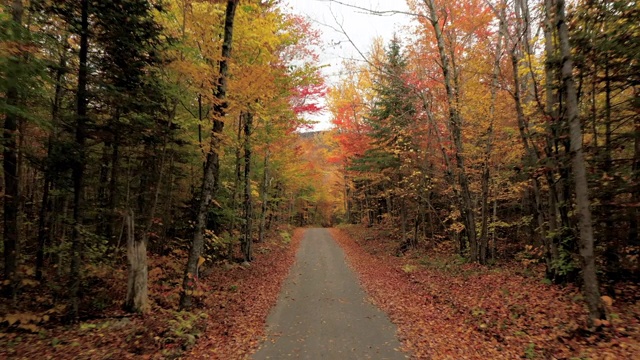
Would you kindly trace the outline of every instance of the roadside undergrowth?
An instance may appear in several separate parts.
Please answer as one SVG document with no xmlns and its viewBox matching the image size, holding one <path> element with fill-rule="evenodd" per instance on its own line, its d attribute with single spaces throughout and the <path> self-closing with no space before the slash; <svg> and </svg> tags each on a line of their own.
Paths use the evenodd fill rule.
<svg viewBox="0 0 640 360">
<path fill-rule="evenodd" d="M 460 258 L 451 257 L 437 251 L 411 251 L 400 257 L 396 256 L 395 248 L 398 244 L 382 237 L 375 230 L 357 226 L 350 226 L 339 229 L 331 229 L 331 233 L 345 251 L 350 265 L 358 274 L 362 284 L 374 303 L 387 313 L 398 328 L 398 334 L 405 350 L 417 359 L 603 359 L 607 360 L 640 358 L 639 302 L 620 304 L 613 302 L 607 306 L 611 319 L 598 333 L 591 333 L 584 328 L 587 313 L 580 292 L 574 287 L 561 287 L 545 283 L 535 268 L 524 271 L 522 267 L 515 264 L 491 268 L 465 262 Z"/>
<path fill-rule="evenodd" d="M 263 338 L 266 318 L 271 307 L 275 304 L 282 284 L 294 260 L 304 229 L 296 229 L 291 237 L 287 232 L 275 233 L 263 242 L 254 244 L 254 260 L 248 268 L 236 263 L 222 262 L 211 265 L 204 264 L 194 299 L 194 307 L 191 312 L 177 311 L 186 250 L 175 250 L 164 256 L 149 256 L 149 292 L 151 312 L 144 316 L 126 313 L 121 311 L 126 281 L 126 268 L 119 269 L 93 267 L 85 269 L 87 286 L 84 308 L 89 309 L 78 324 L 68 325 L 63 322 L 64 307 L 52 291 L 34 291 L 23 296 L 32 299 L 13 306 L 0 304 L 0 359 L 178 359 L 247 359 Z"/>
</svg>

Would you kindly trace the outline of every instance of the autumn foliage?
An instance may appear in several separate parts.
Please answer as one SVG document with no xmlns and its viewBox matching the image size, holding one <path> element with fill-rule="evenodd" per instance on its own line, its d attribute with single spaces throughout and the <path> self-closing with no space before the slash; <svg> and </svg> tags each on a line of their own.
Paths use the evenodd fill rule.
<svg viewBox="0 0 640 360">
<path fill-rule="evenodd" d="M 246 358 L 262 338 L 264 320 L 290 264 L 302 233 L 287 234 L 292 227 L 354 225 L 334 233 L 376 303 L 397 323 L 407 351 L 417 358 L 634 358 L 638 355 L 638 290 L 640 273 L 640 121 L 638 48 L 640 9 L 636 0 L 407 0 L 412 19 L 389 40 L 375 39 L 361 61 L 344 61 L 342 75 L 328 84 L 322 73 L 320 33 L 308 18 L 289 13 L 281 1 L 129 0 L 16 0 L 0 4 L 0 119 L 3 124 L 1 189 L 3 274 L 0 280 L 0 356 L 22 358 Z M 310 116 L 322 114 L 325 104 L 335 128 L 314 133 Z"/>
</svg>

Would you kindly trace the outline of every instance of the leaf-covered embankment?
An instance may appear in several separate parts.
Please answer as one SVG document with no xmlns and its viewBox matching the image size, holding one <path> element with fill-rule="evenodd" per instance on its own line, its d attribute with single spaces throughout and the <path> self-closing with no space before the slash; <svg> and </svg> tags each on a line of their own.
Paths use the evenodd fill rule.
<svg viewBox="0 0 640 360">
<path fill-rule="evenodd" d="M 1 359 L 172 359 L 176 358 L 201 359 L 239 359 L 249 357 L 263 336 L 266 318 L 271 307 L 275 304 L 282 284 L 294 260 L 304 229 L 296 229 L 291 237 L 286 231 L 268 236 L 265 241 L 255 244 L 255 259 L 248 268 L 235 263 L 204 264 L 194 297 L 195 309 L 191 312 L 177 311 L 185 257 L 185 250 L 175 250 L 166 256 L 151 256 L 149 263 L 149 277 L 151 312 L 145 316 L 127 314 L 120 311 L 124 297 L 122 283 L 127 278 L 123 268 L 114 272 L 110 267 L 85 269 L 95 285 L 91 294 L 87 294 L 86 308 L 93 308 L 91 312 L 84 313 L 79 324 L 66 326 L 62 321 L 63 307 L 47 310 L 56 299 L 49 292 L 33 293 L 33 301 L 12 309 L 0 306 L 0 358 Z M 13 321 L 8 328 L 6 319 Z"/>
<path fill-rule="evenodd" d="M 257 246 L 256 256 L 250 268 L 242 268 L 225 274 L 221 276 L 215 275 L 220 293 L 208 297 L 206 306 L 209 317 L 208 326 L 204 335 L 197 345 L 186 357 L 190 359 L 239 359 L 248 358 L 256 349 L 265 336 L 266 319 L 270 310 L 275 304 L 278 298 L 281 287 L 293 263 L 305 229 L 299 228 L 293 232 L 290 245 L 284 247 L 278 246 L 274 248 Z M 225 290 L 230 288 L 234 290 L 232 294 Z"/>
<path fill-rule="evenodd" d="M 386 312 L 398 327 L 399 336 L 406 350 L 418 359 L 488 359 L 543 358 L 569 359 L 574 358 L 607 359 L 628 359 L 640 357 L 640 338 L 637 309 L 627 305 L 622 308 L 608 306 L 612 323 L 597 335 L 582 331 L 587 315 L 580 293 L 573 287 L 562 288 L 544 284 L 534 269 L 527 271 L 522 267 L 491 268 L 473 264 L 463 264 L 455 259 L 446 257 L 435 249 L 426 256 L 408 253 L 403 257 L 395 256 L 395 244 L 374 231 L 356 225 L 339 229 L 332 229 L 332 234 L 346 252 L 349 263 L 359 275 L 362 284 L 375 303 Z"/>
</svg>

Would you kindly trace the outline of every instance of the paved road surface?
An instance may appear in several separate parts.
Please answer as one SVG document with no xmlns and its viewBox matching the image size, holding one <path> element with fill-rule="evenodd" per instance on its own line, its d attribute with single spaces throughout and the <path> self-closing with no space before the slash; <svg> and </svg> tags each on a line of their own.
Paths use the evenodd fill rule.
<svg viewBox="0 0 640 360">
<path fill-rule="evenodd" d="M 278 301 L 267 320 L 267 340 L 253 357 L 257 360 L 269 359 L 405 359 L 404 354 L 396 350 L 401 346 L 395 336 L 396 327 L 390 322 L 385 314 L 369 303 L 352 270 L 346 265 L 344 254 L 326 229 L 308 229 L 305 234 L 298 252 L 296 261 L 282 290 Z"/>
</svg>

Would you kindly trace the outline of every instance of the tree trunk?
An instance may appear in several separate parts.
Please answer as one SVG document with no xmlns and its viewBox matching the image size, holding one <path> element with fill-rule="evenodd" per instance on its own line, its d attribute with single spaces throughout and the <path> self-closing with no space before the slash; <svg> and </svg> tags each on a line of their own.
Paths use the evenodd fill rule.
<svg viewBox="0 0 640 360">
<path fill-rule="evenodd" d="M 234 20 L 237 6 L 240 0 L 229 0 L 227 3 L 224 30 L 224 38 L 222 48 L 222 59 L 220 63 L 219 77 L 216 90 L 214 95 L 218 102 L 213 109 L 213 125 L 210 143 L 210 148 L 207 155 L 203 180 L 195 222 L 194 233 L 183 281 L 183 290 L 181 294 L 180 309 L 191 308 L 191 299 L 197 279 L 197 264 L 204 246 L 204 241 L 203 237 L 209 205 L 218 187 L 219 171 L 219 150 L 224 123 L 224 118 L 227 112 L 227 86 L 229 67 L 228 62 L 231 56 L 232 48 Z"/>
<path fill-rule="evenodd" d="M 77 112 L 75 142 L 76 150 L 72 173 L 74 194 L 73 209 L 73 227 L 71 241 L 71 248 L 70 293 L 71 306 L 69 316 L 71 321 L 77 321 L 79 310 L 80 273 L 81 261 L 81 254 L 84 245 L 80 227 L 83 227 L 83 209 L 84 175 L 86 159 L 85 151 L 88 95 L 87 90 L 88 64 L 88 26 L 89 0 L 81 0 L 81 20 L 79 62 L 77 98 Z"/>
<path fill-rule="evenodd" d="M 264 169 L 262 189 L 262 202 L 260 219 L 259 232 L 259 242 L 263 242 L 265 234 L 266 215 L 268 208 L 268 204 L 269 178 L 269 163 L 270 151 L 268 146 L 265 154 L 264 165 Z"/>
<path fill-rule="evenodd" d="M 560 41 L 560 47 L 562 58 L 562 76 L 564 88 L 566 95 L 566 114 L 569 125 L 571 149 L 573 157 L 572 165 L 574 177 L 577 209 L 576 213 L 578 218 L 580 231 L 580 254 L 582 258 L 582 273 L 584 284 L 583 290 L 589 310 L 590 327 L 593 323 L 593 320 L 605 318 L 605 312 L 600 295 L 595 263 L 593 234 L 586 168 L 586 162 L 584 157 L 582 132 L 578 109 L 577 95 L 573 75 L 573 68 L 568 28 L 565 17 L 565 5 L 564 0 L 557 0 L 556 6 L 557 24 L 557 29 Z"/>
<path fill-rule="evenodd" d="M 9 86 L 6 93 L 6 103 L 11 108 L 5 115 L 3 138 L 3 162 L 5 186 L 4 191 L 4 227 L 3 232 L 4 254 L 4 279 L 9 282 L 6 293 L 7 297 L 14 297 L 18 279 L 17 270 L 19 251 L 19 240 L 20 236 L 18 224 L 19 202 L 20 197 L 19 188 L 18 159 L 18 146 L 17 142 L 19 118 L 15 108 L 19 106 L 20 100 L 20 95 L 17 87 L 18 79 L 9 79 Z M 17 31 L 22 32 L 23 5 L 21 0 L 14 0 L 11 7 L 12 19 Z M 19 60 L 14 58 L 11 62 L 13 66 L 19 66 Z"/>
<path fill-rule="evenodd" d="M 549 226 L 552 230 L 547 231 L 547 224 L 544 216 L 541 185 L 535 170 L 541 157 L 539 149 L 536 146 L 535 142 L 530 139 L 530 130 L 525 116 L 523 107 L 522 82 L 519 73 L 520 73 L 519 66 L 521 55 L 520 49 L 524 48 L 529 54 L 530 52 L 527 41 L 523 44 L 519 38 L 515 42 L 511 44 L 510 54 L 514 83 L 514 99 L 520 135 L 525 151 L 525 170 L 531 178 L 532 182 L 534 205 L 534 217 L 537 221 L 538 229 L 537 233 L 540 237 L 540 242 L 545 245 L 545 259 L 548 275 L 553 271 L 553 261 L 557 258 L 554 243 L 548 236 L 555 228 L 555 216 L 550 216 Z M 551 204 L 555 204 L 555 193 L 551 185 L 550 193 Z M 501 13 L 501 24 L 506 25 L 506 17 Z M 521 14 L 522 7 L 515 4 L 517 14 Z M 523 32 L 521 26 L 517 26 L 515 32 L 519 34 Z M 545 32 L 546 39 L 546 44 L 550 45 L 547 31 Z M 548 55 L 551 50 L 548 45 L 546 48 Z M 529 23 L 526 22 L 522 25 L 529 27 Z M 503 27 L 503 33 L 507 31 L 506 27 Z M 537 87 L 533 86 L 534 92 Z M 547 82 L 548 87 L 551 83 Z"/>
<path fill-rule="evenodd" d="M 246 262 L 252 262 L 252 208 L 251 185 L 251 158 L 252 154 L 251 143 L 251 134 L 253 123 L 253 114 L 249 112 L 245 114 L 244 131 L 244 158 L 245 162 L 244 167 L 244 206 L 243 210 L 244 220 L 243 233 L 242 250 L 245 263 Z"/>
<path fill-rule="evenodd" d="M 113 145 L 110 141 L 105 141 L 102 150 L 97 197 L 97 203 L 99 204 L 99 208 L 97 216 L 97 222 L 96 233 L 106 237 L 106 230 L 108 226 L 108 216 L 106 212 L 108 211 L 108 194 L 109 178 L 111 155 L 112 151 L 110 151 Z"/>
<path fill-rule="evenodd" d="M 162 229 L 162 236 L 160 240 L 161 243 L 158 251 L 160 255 L 165 255 L 167 243 L 168 230 L 173 227 L 174 222 L 172 214 L 173 206 L 174 187 L 175 183 L 174 166 L 174 152 L 170 156 L 168 171 L 169 171 L 169 178 L 167 182 L 167 191 L 165 197 L 166 199 L 164 204 L 164 208 L 162 216 L 162 220 L 164 225 Z"/>
<path fill-rule="evenodd" d="M 344 201 L 345 211 L 346 223 L 348 224 L 352 224 L 352 216 L 351 201 L 350 196 L 351 198 L 350 186 L 349 179 L 347 173 L 347 167 L 345 163 L 345 166 L 343 170 L 344 172 Z"/>
<path fill-rule="evenodd" d="M 640 109 L 636 102 L 636 114 L 634 122 L 635 131 L 634 136 L 634 157 L 632 171 L 633 183 L 635 184 L 632 188 L 632 199 L 633 205 L 629 210 L 629 230 L 628 241 L 629 245 L 634 246 L 640 245 L 639 236 L 639 222 L 638 220 L 640 216 L 639 212 L 640 204 L 640 113 Z M 636 99 L 640 94 L 636 93 Z"/>
<path fill-rule="evenodd" d="M 150 308 L 148 301 L 148 284 L 147 243 L 144 239 L 136 238 L 134 219 L 134 212 L 130 209 L 125 218 L 127 230 L 127 246 L 128 274 L 127 293 L 124 307 L 128 311 L 132 312 L 145 313 L 149 312 Z"/>
<path fill-rule="evenodd" d="M 407 238 L 407 211 L 404 199 L 403 198 L 400 202 L 400 213 L 402 244 L 403 246 L 408 243 Z"/>
<path fill-rule="evenodd" d="M 128 279 L 127 294 L 125 302 L 125 309 L 131 312 L 146 313 L 150 310 L 148 302 L 148 276 L 147 249 L 149 246 L 149 237 L 158 202 L 164 171 L 167 141 L 167 134 L 162 141 L 164 141 L 159 166 L 156 159 L 150 160 L 155 163 L 152 167 L 155 173 L 149 174 L 148 189 L 149 187 L 148 195 L 151 199 L 145 199 L 141 205 L 141 210 L 145 212 L 141 217 L 143 223 L 139 235 L 134 230 L 134 212 L 130 210 L 127 221 L 128 234 L 127 239 L 128 273 Z M 170 129 L 172 119 L 168 120 Z M 152 148 L 150 153 L 156 153 Z M 144 193 L 139 196 L 144 197 Z"/>
<path fill-rule="evenodd" d="M 45 174 L 45 180 L 43 188 L 43 193 L 38 225 L 38 241 L 36 251 L 36 268 L 35 272 L 36 276 L 36 280 L 41 281 L 43 278 L 44 258 L 45 246 L 50 237 L 50 219 L 49 214 L 51 211 L 51 201 L 49 197 L 51 186 L 52 188 L 50 176 L 51 175 Z"/>
<path fill-rule="evenodd" d="M 50 191 L 53 185 L 52 176 L 52 170 L 47 166 L 44 171 L 45 177 L 38 228 L 38 240 L 36 252 L 36 280 L 43 280 L 44 256 L 46 243 L 50 239 L 52 223 L 50 216 L 52 209 L 52 202 L 50 198 Z M 53 142 L 57 139 L 57 131 L 59 112 L 62 99 L 63 82 L 66 69 L 66 51 L 61 55 L 56 74 L 56 83 L 53 101 L 51 111 L 51 120 L 53 127 L 49 136 L 48 144 L 47 157 L 52 155 Z"/>
<path fill-rule="evenodd" d="M 115 229 L 117 228 L 116 220 L 118 219 L 116 212 L 116 208 L 118 204 L 118 180 L 120 168 L 120 136 L 116 133 L 114 137 L 114 142 L 112 147 L 111 162 L 111 174 L 109 182 L 109 190 L 107 210 L 107 223 L 104 234 L 110 244 L 115 245 L 116 243 Z"/>
<path fill-rule="evenodd" d="M 569 236 L 567 232 L 570 228 L 568 216 L 568 200 L 567 189 L 569 172 L 566 165 L 560 161 L 559 146 L 562 128 L 559 114 L 561 113 L 560 105 L 560 94 L 556 91 L 557 85 L 558 69 L 562 68 L 558 60 L 559 56 L 557 52 L 554 24 L 553 8 L 555 0 L 545 0 L 545 18 L 544 25 L 545 47 L 545 107 L 544 112 L 547 118 L 545 122 L 547 132 L 545 148 L 547 166 L 557 172 L 558 180 L 552 171 L 545 171 L 545 177 L 549 190 L 548 232 L 547 236 L 550 249 L 551 264 L 555 264 L 560 261 L 562 253 L 567 250 L 567 240 Z M 560 273 L 557 266 L 553 265 L 547 269 L 547 274 L 555 283 L 566 282 L 566 275 Z"/>
<path fill-rule="evenodd" d="M 238 214 L 238 205 L 240 202 L 238 197 L 239 193 L 240 185 L 242 181 L 241 144 L 243 129 L 243 118 L 242 114 L 238 118 L 238 122 L 236 135 L 235 154 L 235 173 L 233 189 L 230 197 L 232 214 L 229 231 L 231 236 L 230 237 L 227 250 L 227 258 L 231 261 L 233 258 L 233 252 L 235 243 L 236 223 L 240 216 Z"/>
<path fill-rule="evenodd" d="M 500 72 L 500 64 L 502 49 L 502 39 L 504 26 L 500 23 L 494 61 L 494 65 L 491 88 L 491 100 L 489 112 L 489 126 L 487 130 L 487 137 L 483 163 L 482 184 L 481 224 L 481 235 L 479 243 L 479 262 L 486 265 L 487 259 L 488 242 L 489 204 L 490 163 L 493 143 L 493 129 L 495 118 L 495 111 L 498 83 L 498 79 Z"/>
</svg>

